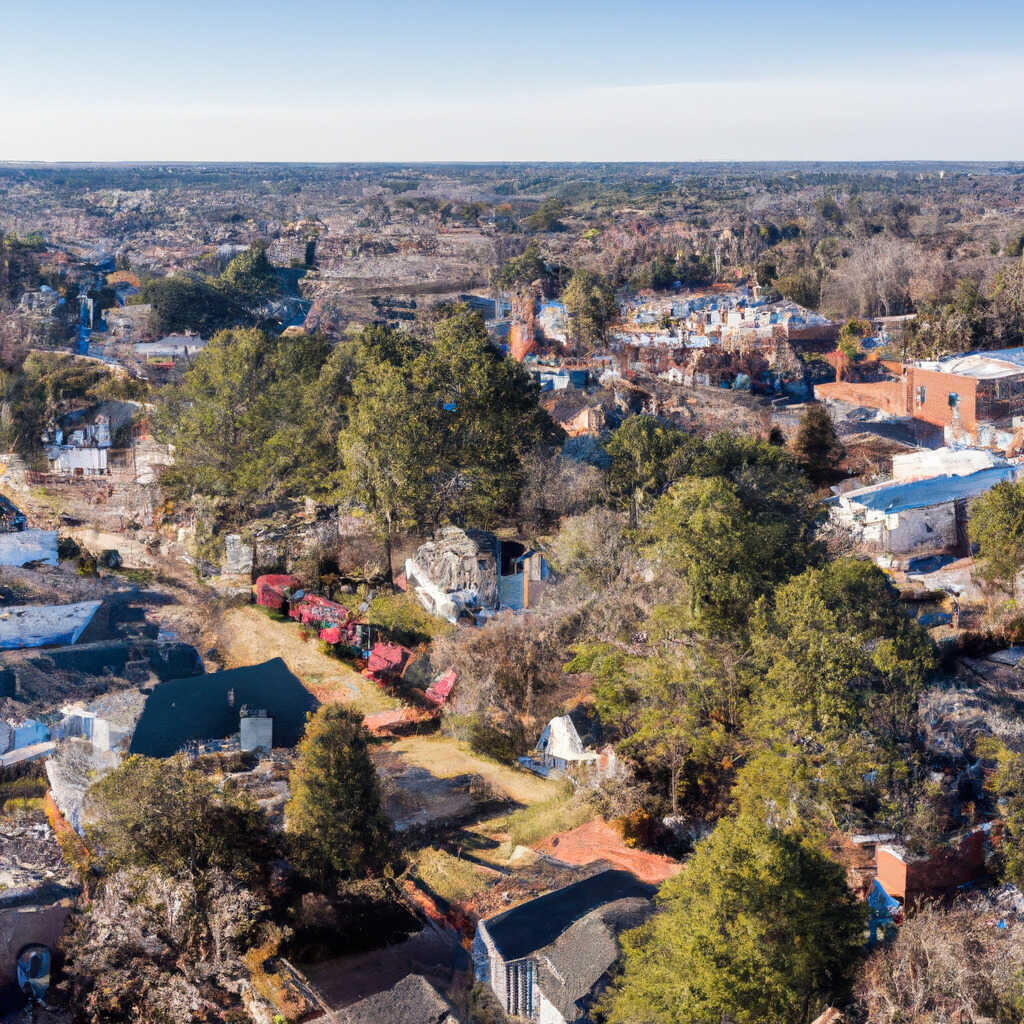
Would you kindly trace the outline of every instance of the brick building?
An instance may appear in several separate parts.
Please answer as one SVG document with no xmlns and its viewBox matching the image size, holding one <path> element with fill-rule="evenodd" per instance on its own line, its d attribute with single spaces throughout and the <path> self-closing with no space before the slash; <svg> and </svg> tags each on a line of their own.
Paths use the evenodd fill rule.
<svg viewBox="0 0 1024 1024">
<path fill-rule="evenodd" d="M 909 363 L 884 362 L 889 379 L 866 383 L 839 382 L 815 386 L 815 395 L 819 400 L 844 402 L 877 409 L 898 417 L 911 417 L 944 429 L 947 439 L 973 443 L 999 443 L 998 430 L 1013 431 L 1014 418 L 1024 416 L 1024 348 L 956 355 L 937 361 Z"/>
<path fill-rule="evenodd" d="M 972 830 L 957 843 L 938 848 L 925 855 L 914 856 L 901 846 L 889 845 L 879 846 L 877 850 L 877 879 L 888 894 L 904 903 L 913 904 L 924 899 L 938 896 L 984 877 L 987 872 L 987 862 L 990 846 L 991 825 L 984 825 Z"/>
</svg>

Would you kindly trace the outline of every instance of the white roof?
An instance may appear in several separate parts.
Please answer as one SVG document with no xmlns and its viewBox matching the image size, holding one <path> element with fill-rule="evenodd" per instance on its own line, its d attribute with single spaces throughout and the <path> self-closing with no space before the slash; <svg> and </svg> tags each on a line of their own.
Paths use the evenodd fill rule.
<svg viewBox="0 0 1024 1024">
<path fill-rule="evenodd" d="M 537 749 L 552 757 L 567 761 L 597 760 L 598 754 L 586 751 L 571 718 L 566 715 L 554 718 L 549 722 L 538 741 Z"/>
<path fill-rule="evenodd" d="M 20 567 L 31 561 L 37 561 L 56 566 L 58 562 L 58 551 L 57 532 L 33 529 L 19 532 L 0 534 L 0 565 Z"/>
<path fill-rule="evenodd" d="M 101 605 L 101 601 L 86 601 L 63 605 L 36 605 L 9 607 L 0 610 L 0 649 L 16 649 L 56 644 L 73 644 L 77 641 Z"/>
<path fill-rule="evenodd" d="M 1024 348 L 1009 349 L 952 356 L 938 361 L 920 361 L 910 364 L 919 368 L 978 379 L 996 379 L 1020 375 L 1024 374 Z"/>
</svg>

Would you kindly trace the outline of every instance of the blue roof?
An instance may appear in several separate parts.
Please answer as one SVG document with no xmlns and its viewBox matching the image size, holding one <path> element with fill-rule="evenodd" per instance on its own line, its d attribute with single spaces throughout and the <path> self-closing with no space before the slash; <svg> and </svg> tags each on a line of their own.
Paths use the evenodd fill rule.
<svg viewBox="0 0 1024 1024">
<path fill-rule="evenodd" d="M 991 467 L 966 476 L 945 475 L 906 483 L 897 483 L 865 493 L 854 491 L 845 496 L 865 508 L 886 512 L 896 512 L 909 509 L 928 507 L 956 500 L 974 497 L 987 491 L 1000 482 L 1014 479 L 1016 467 L 1011 465 Z"/>
</svg>

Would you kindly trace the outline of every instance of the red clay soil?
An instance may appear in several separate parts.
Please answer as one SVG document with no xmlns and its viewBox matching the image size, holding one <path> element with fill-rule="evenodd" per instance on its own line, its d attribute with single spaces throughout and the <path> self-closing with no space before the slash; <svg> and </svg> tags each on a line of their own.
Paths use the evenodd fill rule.
<svg viewBox="0 0 1024 1024">
<path fill-rule="evenodd" d="M 550 836 L 533 847 L 538 851 L 565 863 L 581 866 L 599 860 L 606 860 L 618 867 L 629 871 L 644 882 L 658 884 L 682 871 L 682 864 L 668 857 L 628 847 L 616 830 L 601 819 L 596 819 L 570 831 Z"/>
</svg>

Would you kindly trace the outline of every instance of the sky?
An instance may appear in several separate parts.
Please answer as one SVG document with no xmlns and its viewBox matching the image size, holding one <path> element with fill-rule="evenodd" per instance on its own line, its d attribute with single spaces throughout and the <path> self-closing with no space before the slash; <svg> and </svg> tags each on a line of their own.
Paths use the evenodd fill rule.
<svg viewBox="0 0 1024 1024">
<path fill-rule="evenodd" d="M 500 5 L 464 0 L 301 0 L 178 0 L 173 5 L 144 0 L 0 0 L 0 161 L 166 161 L 817 160 L 1024 160 L 1024 2 L 1020 0 L 772 0 L 654 0 L 632 4 L 602 0 L 508 0 Z"/>
</svg>

